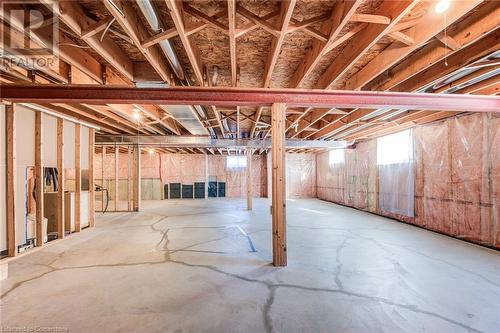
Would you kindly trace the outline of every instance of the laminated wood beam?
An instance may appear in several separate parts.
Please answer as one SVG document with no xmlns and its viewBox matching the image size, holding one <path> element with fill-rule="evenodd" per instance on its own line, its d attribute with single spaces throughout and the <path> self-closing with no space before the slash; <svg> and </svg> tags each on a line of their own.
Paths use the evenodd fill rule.
<svg viewBox="0 0 500 333">
<path fill-rule="evenodd" d="M 272 188 L 272 227 L 273 249 L 273 262 L 274 266 L 287 266 L 286 223 L 286 194 L 285 179 L 286 175 L 285 168 L 285 135 L 286 113 L 286 106 L 281 103 L 272 106 Z"/>
<path fill-rule="evenodd" d="M 74 218 L 75 228 L 75 232 L 81 232 L 81 128 L 80 124 L 75 124 L 75 195 Z"/>
<path fill-rule="evenodd" d="M 43 230 L 44 208 L 44 189 L 43 158 L 43 139 L 42 112 L 35 112 L 35 186 L 36 190 L 35 194 L 36 200 L 36 209 L 35 216 L 36 214 L 35 232 L 36 240 L 35 244 L 38 248 L 43 245 Z"/>
<path fill-rule="evenodd" d="M 60 118 L 57 118 L 57 144 L 56 151 L 57 159 L 58 181 L 56 207 L 56 223 L 58 235 L 59 240 L 65 238 L 64 203 L 64 120 Z"/>
<path fill-rule="evenodd" d="M 88 158 L 89 168 L 88 172 L 89 186 L 89 227 L 95 227 L 95 186 L 94 165 L 95 143 L 95 130 L 90 127 L 88 131 L 89 133 L 89 143 Z"/>
<path fill-rule="evenodd" d="M 15 154 L 16 146 L 16 123 L 15 106 L 12 104 L 5 105 L 6 141 L 6 202 L 6 221 L 7 243 L 7 255 L 12 257 L 17 255 L 16 225 L 15 208 L 15 198 L 16 176 L 16 152 Z"/>
</svg>

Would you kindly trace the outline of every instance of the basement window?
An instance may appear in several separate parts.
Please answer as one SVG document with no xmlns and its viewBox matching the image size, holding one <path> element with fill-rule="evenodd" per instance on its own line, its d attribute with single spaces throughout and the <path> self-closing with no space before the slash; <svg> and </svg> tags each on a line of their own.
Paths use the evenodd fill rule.
<svg viewBox="0 0 500 333">
<path fill-rule="evenodd" d="M 336 165 L 337 164 L 344 164 L 345 160 L 345 150 L 343 149 L 334 149 L 329 151 L 329 165 L 332 166 Z"/>
<path fill-rule="evenodd" d="M 377 165 L 383 165 L 407 163 L 413 160 L 413 149 L 412 134 L 411 130 L 406 130 L 401 132 L 381 137 L 377 139 Z"/>
<path fill-rule="evenodd" d="M 247 160 L 246 156 L 227 156 L 226 159 L 226 165 L 227 169 L 242 169 L 246 168 L 247 164 Z"/>
</svg>

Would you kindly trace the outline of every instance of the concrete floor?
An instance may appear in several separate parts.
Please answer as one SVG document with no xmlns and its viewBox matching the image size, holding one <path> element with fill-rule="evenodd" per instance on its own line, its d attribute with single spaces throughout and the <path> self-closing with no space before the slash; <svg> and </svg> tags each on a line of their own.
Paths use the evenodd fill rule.
<svg viewBox="0 0 500 333">
<path fill-rule="evenodd" d="M 313 199 L 288 201 L 288 237 L 289 267 L 272 268 L 269 204 L 265 199 L 255 200 L 253 212 L 244 211 L 245 201 L 233 199 L 202 200 L 146 202 L 142 213 L 115 213 L 98 216 L 96 227 L 18 259 L 9 264 L 9 278 L 1 282 L 1 327 L 66 327 L 72 332 L 414 332 L 500 332 L 500 253 L 377 216 Z"/>
</svg>

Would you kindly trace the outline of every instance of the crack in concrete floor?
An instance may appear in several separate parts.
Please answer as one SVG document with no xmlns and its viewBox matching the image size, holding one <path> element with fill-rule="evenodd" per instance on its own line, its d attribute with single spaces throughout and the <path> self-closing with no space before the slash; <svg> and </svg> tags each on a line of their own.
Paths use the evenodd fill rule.
<svg viewBox="0 0 500 333">
<path fill-rule="evenodd" d="M 334 280 L 339 288 L 320 288 L 284 283 L 273 283 L 225 271 L 216 266 L 190 263 L 185 261 L 172 259 L 170 255 L 197 246 L 225 239 L 229 236 L 226 236 L 192 244 L 183 248 L 173 250 L 169 248 L 170 241 L 168 234 L 171 230 L 194 229 L 219 229 L 226 228 L 226 226 L 184 227 L 174 227 L 165 229 L 157 228 L 157 224 L 162 223 L 167 219 L 179 216 L 192 216 L 207 213 L 203 212 L 196 214 L 174 215 L 161 215 L 154 223 L 141 225 L 161 234 L 161 238 L 155 246 L 156 249 L 163 243 L 160 250 L 165 253 L 162 261 L 142 261 L 130 263 L 117 263 L 59 267 L 52 266 L 65 255 L 67 251 L 61 251 L 49 264 L 35 264 L 37 265 L 47 267 L 49 270 L 33 277 L 17 282 L 0 296 L 3 299 L 20 287 L 55 272 L 68 270 L 110 267 L 121 267 L 147 265 L 174 264 L 181 265 L 185 267 L 204 269 L 232 278 L 250 283 L 254 283 L 264 286 L 268 289 L 268 296 L 262 309 L 263 324 L 266 332 L 273 333 L 274 329 L 271 313 L 277 290 L 281 288 L 288 288 L 312 292 L 340 294 L 361 299 L 392 306 L 412 312 L 437 318 L 462 328 L 470 332 L 483 333 L 479 330 L 435 312 L 421 309 L 416 305 L 398 303 L 385 298 L 345 290 L 340 277 L 342 270 L 341 254 L 347 243 L 348 239 L 361 238 L 374 242 L 386 251 L 388 251 L 381 243 L 373 239 L 359 235 L 353 232 L 360 229 L 322 227 L 288 226 L 292 228 L 296 227 L 313 230 L 342 230 L 350 232 L 353 237 L 346 237 L 336 248 L 336 262 L 337 266 L 334 270 Z M 462 268 L 442 260 L 425 255 L 428 258 L 452 265 L 458 269 Z M 246 233 L 250 235 L 258 232 L 269 231 L 271 229 L 261 229 Z M 405 247 L 400 245 L 390 244 L 394 246 Z M 468 273 L 475 274 L 467 270 L 463 270 Z M 492 282 L 485 278 L 488 282 Z"/>
</svg>

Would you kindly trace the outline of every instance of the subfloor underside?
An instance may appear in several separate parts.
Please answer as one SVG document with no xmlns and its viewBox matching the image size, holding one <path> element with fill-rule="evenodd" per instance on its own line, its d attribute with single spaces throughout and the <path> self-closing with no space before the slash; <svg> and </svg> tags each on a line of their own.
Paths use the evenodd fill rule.
<svg viewBox="0 0 500 333">
<path fill-rule="evenodd" d="M 500 253 L 388 219 L 319 200 L 287 200 L 288 268 L 275 268 L 269 264 L 272 259 L 269 202 L 265 199 L 254 199 L 254 211 L 245 211 L 245 200 L 231 199 L 144 202 L 142 213 L 110 213 L 97 215 L 97 226 L 10 262 L 9 278 L 1 282 L 1 327 L 59 327 L 74 332 L 420 332 L 500 332 Z"/>
</svg>

